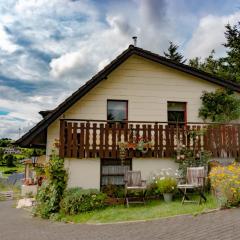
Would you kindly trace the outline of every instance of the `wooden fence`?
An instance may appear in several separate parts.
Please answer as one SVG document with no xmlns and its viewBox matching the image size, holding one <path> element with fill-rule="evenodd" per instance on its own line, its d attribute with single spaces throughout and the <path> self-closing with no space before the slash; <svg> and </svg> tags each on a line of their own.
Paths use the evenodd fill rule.
<svg viewBox="0 0 240 240">
<path fill-rule="evenodd" d="M 141 157 L 152 157 L 156 158 L 173 157 L 178 147 L 184 145 L 190 149 L 201 150 L 207 150 L 212 153 L 212 157 L 230 158 L 238 158 L 240 155 L 240 125 L 218 124 L 188 123 L 180 127 L 176 127 L 176 125 L 162 122 L 136 122 L 136 121 L 120 123 L 92 120 L 69 120 L 65 119 L 60 121 L 60 147 L 59 151 L 61 157 L 76 158 L 119 158 L 119 142 L 134 143 L 140 137 L 153 143 L 146 153 L 132 149 L 126 149 L 126 158 Z"/>
</svg>

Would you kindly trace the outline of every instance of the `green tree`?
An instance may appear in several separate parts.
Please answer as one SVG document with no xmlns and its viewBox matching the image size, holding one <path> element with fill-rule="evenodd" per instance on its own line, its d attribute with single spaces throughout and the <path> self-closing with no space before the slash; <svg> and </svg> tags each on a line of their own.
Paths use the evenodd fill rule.
<svg viewBox="0 0 240 240">
<path fill-rule="evenodd" d="M 5 162 L 7 167 L 15 167 L 16 165 L 15 164 L 16 158 L 11 154 L 9 154 L 5 156 L 4 159 Z"/>
<path fill-rule="evenodd" d="M 223 67 L 227 68 L 227 75 L 229 79 L 236 82 L 240 82 L 240 22 L 239 20 L 238 24 L 232 26 L 229 24 L 226 25 L 226 28 L 225 37 L 227 41 L 224 45 L 227 49 L 227 56 L 224 58 L 222 58 L 222 61 L 226 63 Z"/>
<path fill-rule="evenodd" d="M 9 147 L 11 145 L 12 141 L 11 139 L 7 138 L 4 138 L 0 139 L 0 147 Z"/>
<path fill-rule="evenodd" d="M 232 91 L 224 89 L 218 89 L 214 92 L 203 92 L 203 95 L 201 96 L 202 104 L 201 108 L 199 110 L 199 117 L 200 117 L 204 120 L 209 120 L 213 122 L 229 122 L 233 120 L 238 119 L 240 116 L 240 100 Z"/>
<path fill-rule="evenodd" d="M 0 147 L 0 165 L 3 165 L 4 161 L 4 149 Z"/>
<path fill-rule="evenodd" d="M 202 61 L 201 62 L 201 58 L 197 57 L 189 60 L 189 65 L 203 71 L 210 73 L 210 74 L 219 75 L 221 71 L 221 64 L 219 59 L 215 59 L 214 54 L 215 56 L 215 50 L 212 50 L 209 56 L 207 57 Z"/>
<path fill-rule="evenodd" d="M 179 46 L 175 44 L 171 41 L 168 43 L 170 44 L 167 52 L 164 52 L 164 56 L 167 58 L 180 63 L 184 63 L 186 62 L 186 58 L 184 61 L 184 56 L 179 53 L 178 50 Z"/>
<path fill-rule="evenodd" d="M 202 60 L 198 57 L 189 60 L 189 65 L 198 69 L 209 73 L 217 76 L 224 79 L 229 80 L 240 83 L 240 21 L 238 24 L 233 26 L 229 25 L 230 24 L 226 25 L 226 29 L 225 34 L 226 41 L 223 45 L 226 49 L 227 57 L 215 58 L 215 52 L 213 49 L 210 54 L 207 58 Z"/>
</svg>

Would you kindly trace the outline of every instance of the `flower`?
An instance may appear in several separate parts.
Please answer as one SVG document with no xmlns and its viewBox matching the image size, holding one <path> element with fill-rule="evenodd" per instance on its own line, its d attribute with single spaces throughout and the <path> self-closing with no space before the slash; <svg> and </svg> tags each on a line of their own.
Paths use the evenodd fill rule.
<svg viewBox="0 0 240 240">
<path fill-rule="evenodd" d="M 164 178 L 160 178 L 160 179 L 156 181 L 157 188 L 159 192 L 163 194 L 164 193 L 174 193 L 175 190 L 177 186 L 177 182 L 175 178 L 170 177 L 166 177 Z"/>
</svg>

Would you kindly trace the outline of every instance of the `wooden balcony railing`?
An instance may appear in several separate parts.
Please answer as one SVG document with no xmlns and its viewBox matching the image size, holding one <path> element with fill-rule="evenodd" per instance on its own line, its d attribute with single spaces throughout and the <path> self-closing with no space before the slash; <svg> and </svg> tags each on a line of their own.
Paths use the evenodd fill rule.
<svg viewBox="0 0 240 240">
<path fill-rule="evenodd" d="M 212 157 L 230 158 L 238 158 L 240 155 L 240 125 L 236 124 L 216 124 L 194 123 L 188 123 L 180 127 L 164 122 L 146 122 L 129 121 L 122 123 L 112 122 L 97 120 L 87 120 L 65 119 L 60 120 L 60 156 L 71 158 L 119 158 L 119 149 L 118 142 L 124 142 L 133 143 L 136 138 L 140 137 L 153 142 L 147 153 L 143 153 L 137 150 L 131 149 L 126 150 L 126 158 L 139 157 L 152 157 L 156 158 L 173 157 L 179 144 L 184 145 L 192 149 L 201 150 L 207 150 L 212 153 Z M 193 140 L 190 133 L 203 131 L 205 134 L 200 134 L 197 139 Z"/>
</svg>

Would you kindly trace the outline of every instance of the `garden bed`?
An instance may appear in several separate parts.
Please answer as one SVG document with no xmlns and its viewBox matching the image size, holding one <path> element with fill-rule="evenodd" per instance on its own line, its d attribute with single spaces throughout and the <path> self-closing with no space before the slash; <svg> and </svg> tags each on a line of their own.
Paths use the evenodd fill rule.
<svg viewBox="0 0 240 240">
<path fill-rule="evenodd" d="M 75 215 L 65 215 L 60 213 L 55 216 L 55 220 L 78 223 L 91 223 L 95 224 L 100 223 L 110 223 L 128 221 L 148 220 L 179 215 L 189 214 L 194 215 L 198 214 L 218 208 L 217 200 L 211 195 L 207 195 L 207 202 L 200 205 L 196 204 L 181 204 L 181 199 L 176 199 L 170 203 L 166 203 L 162 200 L 148 200 L 145 205 L 136 205 L 131 204 L 129 208 L 125 207 L 124 205 L 110 206 L 104 209 L 94 211 Z"/>
</svg>

